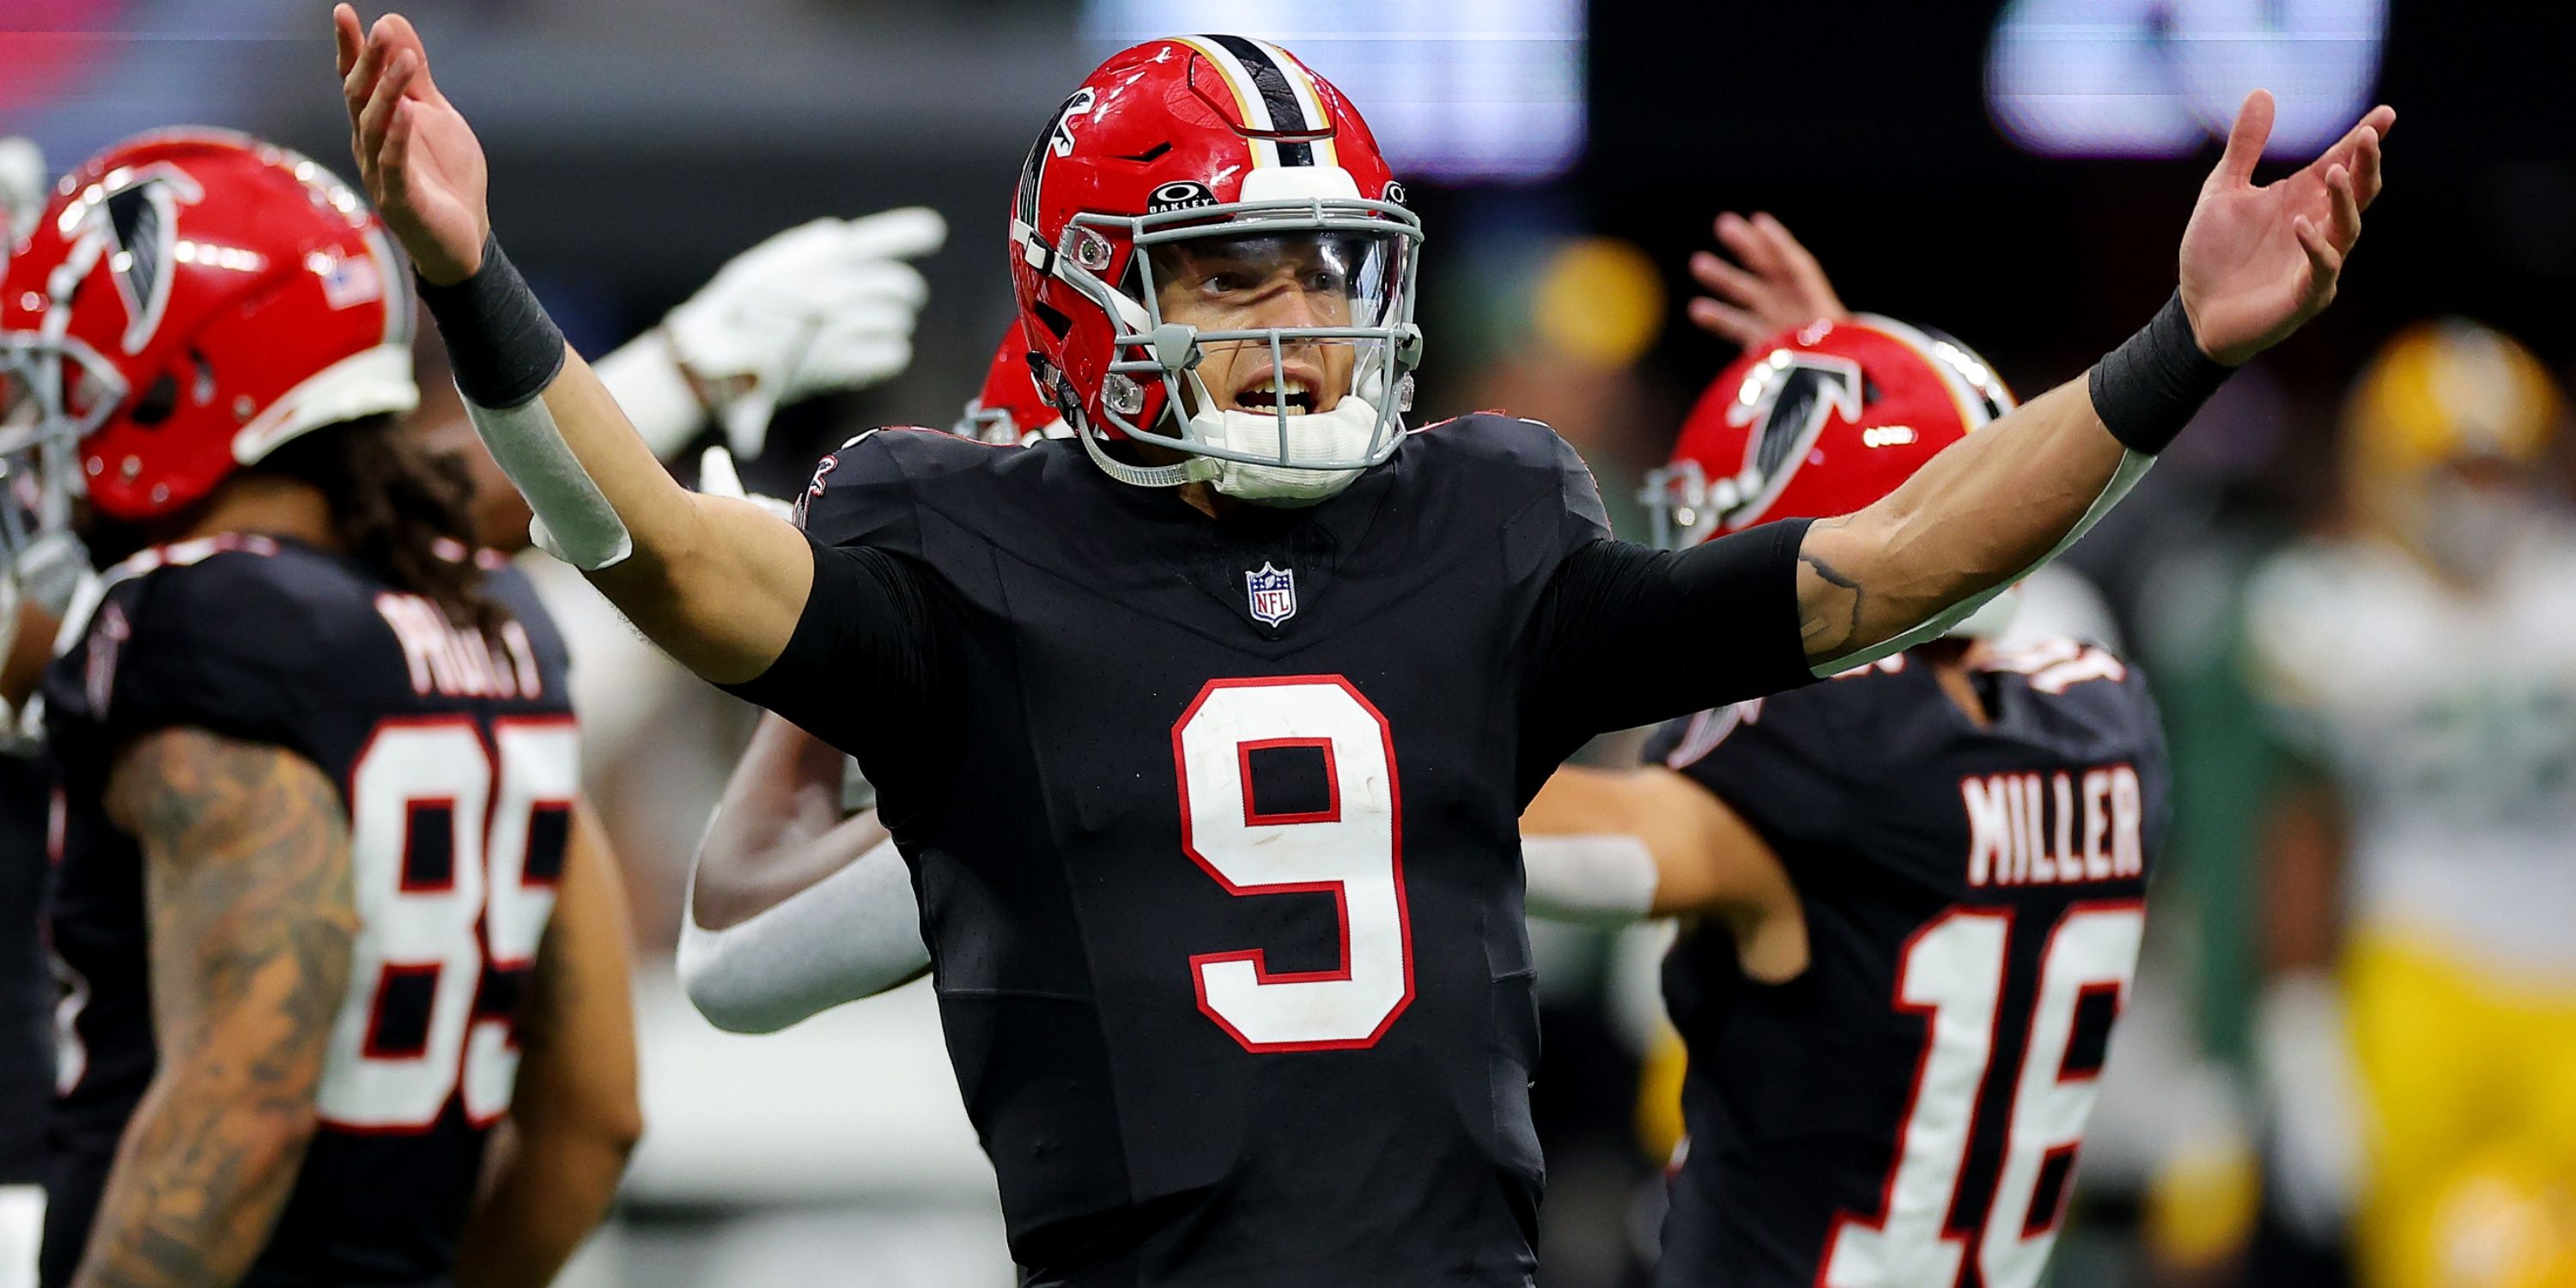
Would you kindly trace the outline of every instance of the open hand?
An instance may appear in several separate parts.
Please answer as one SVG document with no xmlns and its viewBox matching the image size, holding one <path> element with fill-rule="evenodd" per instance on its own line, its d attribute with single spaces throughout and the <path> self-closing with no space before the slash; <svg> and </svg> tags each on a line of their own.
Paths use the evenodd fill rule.
<svg viewBox="0 0 2576 1288">
<path fill-rule="evenodd" d="M 901 373 L 911 360 L 911 336 L 929 291 L 921 273 L 905 261 L 935 253 L 944 242 L 947 226 L 935 210 L 910 206 L 851 220 L 821 218 L 773 236 L 727 264 L 708 285 L 666 317 L 663 328 L 676 358 L 721 420 L 736 455 L 758 455 L 774 408 L 825 393 L 879 384 Z"/>
<path fill-rule="evenodd" d="M 426 281 L 443 285 L 461 281 L 478 270 L 489 227 L 486 162 L 482 148 L 462 116 L 434 85 L 422 40 L 406 18 L 387 13 L 364 33 L 354 9 L 344 2 L 333 9 L 338 68 L 352 128 L 353 153 L 369 196 Z"/>
<path fill-rule="evenodd" d="M 1689 265 L 1691 275 L 1708 294 L 1689 301 L 1688 317 L 1702 329 L 1748 348 L 1774 335 L 1822 318 L 1840 322 L 1850 317 L 1818 262 L 1775 217 L 1763 212 L 1748 218 L 1730 212 L 1719 215 L 1714 226 L 1715 236 L 1740 264 L 1705 251 L 1694 254 Z"/>
<path fill-rule="evenodd" d="M 2180 253 L 2180 292 L 2201 349 L 2223 365 L 2240 365 L 2297 330 L 2332 302 L 2342 268 L 2361 231 L 2361 214 L 2381 191 L 2381 141 L 2396 118 L 2392 107 L 2375 107 L 2336 144 L 2300 171 L 2267 185 L 2255 186 L 2251 178 L 2272 129 L 2276 105 L 2268 91 L 2256 90 L 2241 107 L 2218 166 L 2205 183 L 2183 238 Z"/>
</svg>

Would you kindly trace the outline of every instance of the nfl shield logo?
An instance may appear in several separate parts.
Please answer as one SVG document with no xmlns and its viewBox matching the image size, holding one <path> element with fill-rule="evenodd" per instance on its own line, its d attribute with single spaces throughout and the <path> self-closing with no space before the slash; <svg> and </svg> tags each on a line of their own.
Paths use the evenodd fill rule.
<svg viewBox="0 0 2576 1288">
<path fill-rule="evenodd" d="M 1250 616 L 1266 625 L 1276 627 L 1295 614 L 1297 609 L 1293 570 L 1279 570 L 1266 561 L 1261 569 L 1246 573 Z"/>
</svg>

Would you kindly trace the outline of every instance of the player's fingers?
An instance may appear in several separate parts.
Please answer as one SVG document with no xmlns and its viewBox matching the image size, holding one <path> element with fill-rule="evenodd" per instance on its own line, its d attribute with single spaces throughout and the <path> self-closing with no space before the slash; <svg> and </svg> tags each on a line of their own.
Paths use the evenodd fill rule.
<svg viewBox="0 0 2576 1288">
<path fill-rule="evenodd" d="M 2309 274 L 2308 292 L 2311 298 L 2321 301 L 2331 301 L 2343 262 L 2343 256 L 2329 241 L 2324 230 L 2303 215 L 2294 220 L 2294 231 L 2307 255 Z"/>
<path fill-rule="evenodd" d="M 934 254 L 943 247 L 948 230 L 943 216 L 928 207 L 914 206 L 892 209 L 850 220 L 843 227 L 842 251 L 847 256 L 886 259 L 911 259 Z"/>
<path fill-rule="evenodd" d="M 908 337 L 896 335 L 874 337 L 861 341 L 831 345 L 817 344 L 800 366 L 787 373 L 784 393 L 799 397 L 835 389 L 877 383 L 903 370 L 911 362 L 912 350 Z"/>
<path fill-rule="evenodd" d="M 2331 228 L 2333 244 L 2347 250 L 2356 242 L 2361 230 L 2361 213 L 2351 170 L 2338 164 L 2327 172 L 2327 186 L 2331 203 Z"/>
<path fill-rule="evenodd" d="M 815 309 L 836 314 L 860 307 L 884 308 L 910 314 L 918 312 L 928 299 L 929 289 L 925 278 L 908 264 L 886 260 L 869 260 L 839 266 L 817 284 L 808 299 Z"/>
<path fill-rule="evenodd" d="M 1718 239 L 1725 247 L 1754 272 L 1766 276 L 1780 276 L 1785 270 L 1785 265 L 1780 262 L 1777 249 L 1756 227 L 1753 222 L 1730 212 L 1719 217 L 1716 228 Z"/>
<path fill-rule="evenodd" d="M 411 192 L 411 153 L 416 131 L 416 117 L 421 108 L 416 104 L 397 99 L 381 143 L 373 150 L 379 175 L 384 189 L 383 200 L 388 207 L 407 207 Z"/>
<path fill-rule="evenodd" d="M 1742 305 L 1755 305 L 1770 290 L 1766 280 L 1712 253 L 1699 251 L 1690 258 L 1689 267 L 1692 276 L 1703 288 L 1728 301 Z"/>
<path fill-rule="evenodd" d="M 393 119 L 395 108 L 404 98 L 404 89 L 411 79 L 417 61 L 407 50 L 395 54 L 390 65 L 379 79 L 360 116 L 358 124 L 360 137 L 372 150 L 384 139 Z"/>
<path fill-rule="evenodd" d="M 2375 200 L 2382 187 L 2382 148 L 2380 135 L 2375 131 L 2370 131 L 2362 138 L 2356 148 L 2352 167 L 2354 175 L 2356 198 L 2364 210 Z"/>
<path fill-rule="evenodd" d="M 405 16 L 399 13 L 388 13 L 382 21 L 397 49 L 409 49 L 417 64 L 418 81 L 415 93 L 429 101 L 443 105 L 444 101 L 429 73 L 427 52 L 424 42 L 417 31 Z"/>
<path fill-rule="evenodd" d="M 2270 135 L 2275 115 L 2275 101 L 2267 90 L 2257 89 L 2248 95 L 2239 110 L 2219 163 L 2210 180 L 2212 184 L 2240 185 L 2249 184 Z"/>
<path fill-rule="evenodd" d="M 1691 299 L 1687 307 L 1687 315 L 1695 326 L 1740 346 L 1749 347 L 1765 338 L 1768 333 L 1756 314 L 1704 297 Z"/>
<path fill-rule="evenodd" d="M 373 36 L 361 37 L 357 55 L 343 79 L 344 102 L 352 122 L 356 122 L 374 88 L 375 83 L 389 51 L 385 42 Z"/>
<path fill-rule="evenodd" d="M 345 78 L 354 67 L 363 48 L 364 40 L 363 29 L 354 10 L 349 4 L 335 4 L 332 16 L 334 31 L 336 72 Z"/>
<path fill-rule="evenodd" d="M 1815 258 L 1777 218 L 1766 212 L 1756 216 L 1756 227 L 1774 249 L 1774 255 L 1792 275 L 1809 278 L 1822 278 L 1821 266 Z"/>
</svg>

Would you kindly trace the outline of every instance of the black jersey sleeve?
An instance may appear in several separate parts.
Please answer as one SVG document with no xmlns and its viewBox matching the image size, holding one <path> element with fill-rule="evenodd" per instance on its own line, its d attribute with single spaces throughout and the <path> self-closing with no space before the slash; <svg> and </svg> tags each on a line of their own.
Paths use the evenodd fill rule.
<svg viewBox="0 0 2576 1288">
<path fill-rule="evenodd" d="M 820 463 L 798 511 L 815 567 L 808 599 L 786 648 L 760 676 L 726 689 L 778 714 L 857 759 L 870 781 L 887 790 L 890 809 L 923 802 L 897 784 L 917 776 L 928 787 L 936 776 L 912 774 L 912 767 L 937 761 L 940 744 L 954 726 L 943 714 L 953 711 L 949 606 L 919 553 L 915 504 L 899 458 L 878 432 L 855 438 Z"/>
<path fill-rule="evenodd" d="M 1673 552 L 1605 538 L 1585 543 L 1564 558 L 1539 607 L 1537 718 L 1542 726 L 1590 734 L 1631 727 L 1811 682 L 1798 624 L 1795 564 L 1806 521 L 1773 523 Z"/>
</svg>

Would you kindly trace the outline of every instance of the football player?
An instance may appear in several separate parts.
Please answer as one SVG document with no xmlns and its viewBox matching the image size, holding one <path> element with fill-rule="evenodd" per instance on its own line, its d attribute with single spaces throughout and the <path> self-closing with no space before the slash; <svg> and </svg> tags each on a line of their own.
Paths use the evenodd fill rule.
<svg viewBox="0 0 2576 1288">
<path fill-rule="evenodd" d="M 1070 437 L 1071 433 L 1063 418 L 1046 400 L 1032 373 L 1026 344 L 1016 323 L 1001 338 L 981 388 L 952 430 L 959 436 L 986 442 L 1026 445 L 1040 439 Z"/>
<path fill-rule="evenodd" d="M 909 875 L 874 810 L 874 791 L 846 756 L 778 715 L 763 714 L 693 859 L 675 966 L 688 997 L 709 1022 L 735 1032 L 770 1032 L 917 977 L 929 967 Z M 1028 444 L 1070 433 L 1033 381 L 1025 343 L 1016 325 L 1000 341 L 984 385 L 953 429 L 960 437 L 996 444 Z M 720 495 L 743 495 L 728 458 L 710 448 L 700 489 Z"/>
<path fill-rule="evenodd" d="M 1333 87 L 1278 47 L 1230 35 L 1154 40 L 1113 56 L 1055 111 L 1022 170 L 1009 247 L 1025 337 L 1075 438 L 1013 451 L 907 430 L 863 434 L 819 465 L 795 526 L 674 485 L 516 278 L 486 224 L 484 158 L 464 119 L 437 89 L 416 31 L 395 15 L 366 30 L 347 5 L 334 10 L 355 154 L 412 256 L 480 430 L 566 558 L 682 662 L 858 756 L 915 879 L 960 1091 L 997 1170 L 1012 1250 L 1030 1284 L 1526 1283 L 1540 1179 L 1526 1085 L 1537 1041 L 1517 866 L 1517 810 L 1588 736 L 1799 685 L 1935 636 L 2050 552 L 2172 436 L 2227 372 L 2324 306 L 2376 182 L 2381 108 L 2316 164 L 2266 188 L 2251 184 L 2272 104 L 2252 98 L 2182 246 L 2182 290 L 2155 323 L 2094 371 L 1944 451 L 1885 502 L 1831 521 L 1774 523 L 1670 553 L 1611 541 L 1589 472 L 1544 425 L 1485 415 L 1406 435 L 1400 417 L 1423 340 L 1411 317 L 1420 229 L 1359 116 Z"/>
<path fill-rule="evenodd" d="M 2576 538 L 2556 455 L 2568 408 L 2541 361 L 2511 337 L 2457 318 L 2408 327 L 2385 345 L 2356 380 L 2341 423 L 2346 525 L 2281 553 L 2249 585 L 2246 617 L 2255 682 L 2293 759 L 2266 830 L 2266 986 L 2255 1028 L 2271 1110 L 2273 1194 L 2298 1228 L 2333 1239 L 2349 1218 L 2360 1276 L 2373 1288 L 2576 1283 L 2576 855 Z"/>
<path fill-rule="evenodd" d="M 47 872 L 45 829 L 47 789 L 41 764 L 15 738 L 15 702 L 0 701 L 0 1288 L 32 1288 L 45 1199 L 43 1125 L 52 1087 L 51 1005 L 55 989 L 40 937 L 41 899 Z M 0 690 L 24 697 L 46 657 L 47 621 L 23 599 L 13 567 L 0 568 Z M 0 273 L 4 273 L 14 244 L 42 209 L 44 168 L 41 154 L 28 139 L 0 138 Z M 0 471 L 0 488 L 15 487 L 16 477 Z M 0 492 L 0 508 L 14 505 L 11 496 Z M 15 427 L 0 419 L 0 435 Z"/>
<path fill-rule="evenodd" d="M 2010 623 L 2008 595 L 1934 639 L 1816 685 L 1672 721 L 1649 741 L 1644 769 L 1559 768 L 1521 819 L 1532 913 L 1611 923 L 1648 915 L 1687 919 L 1665 968 L 1665 998 L 1689 1056 L 1681 1097 L 1688 1138 L 1671 1183 L 1659 1284 L 1946 1288 L 1972 1263 L 1989 1288 L 2033 1288 L 2055 1237 L 2110 1023 L 2125 1000 L 2137 957 L 2146 867 L 2160 841 L 2168 771 L 2154 708 L 2137 673 L 2099 645 L 2067 640 L 2004 652 L 1989 642 Z M 1707 390 L 1645 496 L 1660 539 L 1683 548 L 1767 521 L 1851 512 L 1890 494 L 1940 451 L 2009 412 L 2014 403 L 1987 363 L 1949 337 L 1886 319 L 1843 315 L 1827 295 L 1818 319 L 1754 345 Z M 1768 220 L 1758 235 L 1795 245 Z"/>
<path fill-rule="evenodd" d="M 52 942 L 67 981 L 61 1089 L 48 1130 L 57 1170 L 42 1255 L 44 1284 L 543 1283 L 604 1211 L 638 1128 L 623 912 L 614 871 L 576 797 L 577 753 L 559 638 L 519 577 L 472 554 L 462 474 L 429 456 L 396 420 L 413 407 L 409 294 L 391 241 L 361 198 L 309 160 L 236 134 L 194 130 L 140 136 L 77 168 L 10 265 L 0 303 L 13 472 L 50 490 L 39 514 L 63 513 L 78 469 L 90 551 L 117 563 L 45 685 L 48 741 L 61 773 Z"/>
</svg>

